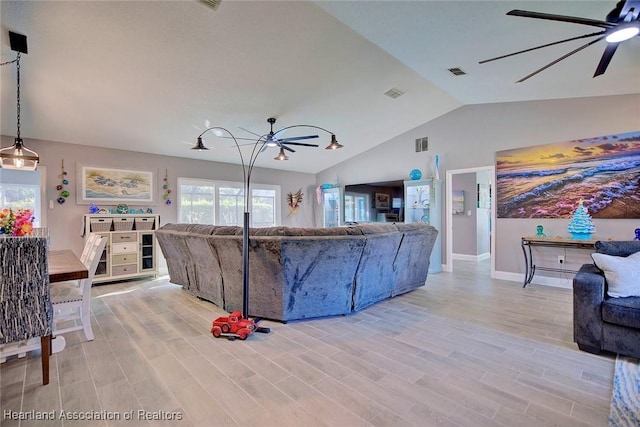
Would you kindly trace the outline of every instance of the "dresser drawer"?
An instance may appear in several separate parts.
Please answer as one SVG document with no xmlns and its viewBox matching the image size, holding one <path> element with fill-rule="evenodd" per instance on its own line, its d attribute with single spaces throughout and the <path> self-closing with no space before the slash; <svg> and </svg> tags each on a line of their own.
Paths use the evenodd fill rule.
<svg viewBox="0 0 640 427">
<path fill-rule="evenodd" d="M 125 232 L 123 233 L 112 233 L 112 243 L 137 242 L 137 233 L 133 232 Z"/>
<path fill-rule="evenodd" d="M 125 275 L 130 274 L 134 274 L 138 272 L 138 265 L 136 264 L 127 264 L 123 265 L 113 265 L 112 268 L 112 276 Z"/>
<path fill-rule="evenodd" d="M 112 265 L 132 264 L 137 262 L 137 254 L 135 253 L 128 253 L 124 254 L 112 255 Z"/>
<path fill-rule="evenodd" d="M 111 246 L 111 253 L 115 255 L 116 254 L 132 253 L 136 253 L 138 248 L 137 242 L 133 242 L 129 243 L 113 243 Z"/>
</svg>

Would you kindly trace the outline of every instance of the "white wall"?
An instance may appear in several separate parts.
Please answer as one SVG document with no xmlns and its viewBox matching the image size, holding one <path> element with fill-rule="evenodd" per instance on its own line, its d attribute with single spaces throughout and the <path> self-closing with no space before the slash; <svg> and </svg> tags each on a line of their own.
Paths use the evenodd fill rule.
<svg viewBox="0 0 640 427">
<path fill-rule="evenodd" d="M 640 94 L 616 96 L 473 105 L 464 106 L 388 141 L 355 158 L 343 162 L 318 174 L 316 182 L 336 182 L 336 176 L 343 185 L 371 181 L 406 179 L 411 168 L 419 168 L 426 176 L 433 175 L 433 159 L 435 154 L 440 155 L 440 178 L 444 178 L 446 170 L 479 167 L 494 164 L 496 151 L 508 149 L 640 130 Z M 523 274 L 524 266 L 520 244 L 520 236 L 533 234 L 540 220 L 516 219 L 499 219 L 495 225 L 496 241 L 496 270 Z M 638 220 L 595 220 L 598 231 L 594 238 L 632 239 Z M 547 220 L 551 234 L 566 234 L 567 220 Z M 429 152 L 414 153 L 415 138 L 429 136 Z"/>
<path fill-rule="evenodd" d="M 76 203 L 76 165 L 92 165 L 105 167 L 126 168 L 157 171 L 157 203 L 152 206 L 154 212 L 161 215 L 161 224 L 175 223 L 177 216 L 177 177 L 199 178 L 243 182 L 242 170 L 240 165 L 203 161 L 127 151 L 107 149 L 49 141 L 25 139 L 25 145 L 39 154 L 42 165 L 46 166 L 46 198 L 53 201 L 53 210 L 47 209 L 47 225 L 50 230 L 52 249 L 71 249 L 78 253 L 82 251 L 83 241 L 80 236 L 82 227 L 82 215 L 88 212 L 89 205 Z M 314 211 L 316 207 L 315 196 L 315 176 L 311 174 L 288 172 L 273 169 L 255 168 L 251 179 L 252 183 L 280 185 L 282 194 L 282 224 L 289 226 L 313 226 Z M 288 217 L 289 210 L 286 205 L 286 196 L 288 192 L 295 192 L 301 187 L 305 195 L 303 202 L 296 215 Z M 66 186 L 71 195 L 64 204 L 56 203 L 59 193 L 56 187 L 60 183 L 61 163 L 63 158 L 70 183 Z M 169 188 L 173 190 L 172 197 L 173 204 L 167 206 L 162 199 L 163 191 L 162 187 L 165 169 L 168 170 Z M 2 147 L 13 144 L 13 137 L 2 136 Z"/>
</svg>

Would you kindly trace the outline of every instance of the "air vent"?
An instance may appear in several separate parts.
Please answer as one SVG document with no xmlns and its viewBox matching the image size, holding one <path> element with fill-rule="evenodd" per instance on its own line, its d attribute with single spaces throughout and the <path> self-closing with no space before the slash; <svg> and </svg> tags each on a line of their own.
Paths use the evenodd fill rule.
<svg viewBox="0 0 640 427">
<path fill-rule="evenodd" d="M 199 2 L 214 10 L 216 10 L 222 1 L 223 0 L 199 0 Z"/>
<path fill-rule="evenodd" d="M 456 67 L 454 68 L 450 68 L 447 70 L 453 74 L 453 75 L 457 76 L 466 75 L 466 71 L 465 73 L 461 68 Z"/>
<path fill-rule="evenodd" d="M 424 138 L 419 138 L 415 140 L 415 151 L 418 152 L 428 151 L 428 137 L 422 137 Z"/>
<path fill-rule="evenodd" d="M 404 94 L 404 92 L 398 89 L 394 88 L 393 88 L 389 90 L 384 94 L 390 97 L 395 99 Z"/>
</svg>

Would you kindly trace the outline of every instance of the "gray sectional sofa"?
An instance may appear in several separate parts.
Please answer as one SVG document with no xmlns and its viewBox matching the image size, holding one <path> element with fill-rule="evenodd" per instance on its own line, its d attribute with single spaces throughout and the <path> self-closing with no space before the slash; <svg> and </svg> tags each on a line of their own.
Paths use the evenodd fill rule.
<svg viewBox="0 0 640 427">
<path fill-rule="evenodd" d="M 346 314 L 357 311 L 377 302 L 412 290 L 425 284 L 429 265 L 429 258 L 438 232 L 434 227 L 424 224 L 363 224 L 346 227 L 328 228 L 302 228 L 280 227 L 250 229 L 250 270 L 249 315 L 263 318 L 283 321 Z M 167 264 L 171 282 L 181 285 L 196 296 L 214 303 L 229 312 L 242 309 L 242 227 L 185 224 L 166 224 L 155 232 Z"/>
<path fill-rule="evenodd" d="M 584 264 L 573 279 L 574 325 L 574 340 L 581 350 L 597 354 L 603 351 L 616 353 L 631 357 L 640 358 L 640 296 L 612 297 L 607 294 L 609 284 L 603 272 L 594 264 Z M 640 251 L 640 241 L 597 241 L 595 245 L 596 252 L 619 257 L 627 257 Z M 640 280 L 634 276 L 633 280 Z"/>
</svg>

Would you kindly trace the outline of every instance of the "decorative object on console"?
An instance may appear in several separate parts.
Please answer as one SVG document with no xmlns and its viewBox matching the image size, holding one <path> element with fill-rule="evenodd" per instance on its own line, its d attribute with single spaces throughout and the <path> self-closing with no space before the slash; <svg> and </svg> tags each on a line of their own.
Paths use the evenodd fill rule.
<svg viewBox="0 0 640 427">
<path fill-rule="evenodd" d="M 538 225 L 537 227 L 537 231 L 535 235 L 535 237 L 539 238 L 543 238 L 547 237 L 543 230 L 543 226 L 542 225 Z"/>
<path fill-rule="evenodd" d="M 290 192 L 288 193 L 287 198 L 287 202 L 289 210 L 289 216 L 295 215 L 297 212 L 299 207 L 303 200 L 303 193 L 300 188 L 295 194 Z"/>
<path fill-rule="evenodd" d="M 36 169 L 39 161 L 39 157 L 37 153 L 25 147 L 21 138 L 20 130 L 20 115 L 21 111 L 20 96 L 20 61 L 21 53 L 27 54 L 27 37 L 13 32 L 9 31 L 11 50 L 18 52 L 15 60 L 3 63 L 2 66 L 16 62 L 17 90 L 17 130 L 16 137 L 12 146 L 0 149 L 0 167 L 8 169 L 16 169 L 32 171 Z"/>
<path fill-rule="evenodd" d="M 635 236 L 634 240 L 640 240 L 640 228 L 636 228 L 635 231 Z"/>
<path fill-rule="evenodd" d="M 69 181 L 65 178 L 67 177 L 67 173 L 64 168 L 64 159 L 61 160 L 61 172 L 58 176 L 61 180 L 61 184 L 56 185 L 56 190 L 60 191 L 59 197 L 57 199 L 58 204 L 63 204 L 66 200 L 66 198 L 70 195 L 69 191 L 65 190 L 64 186 L 69 184 Z"/>
<path fill-rule="evenodd" d="M 568 228 L 568 230 L 573 239 L 584 240 L 589 240 L 591 235 L 596 231 L 590 215 L 588 214 L 588 210 L 584 207 L 582 198 L 578 203 L 578 207 L 574 212 Z"/>
<path fill-rule="evenodd" d="M 125 204 L 119 204 L 118 206 L 117 204 L 116 213 L 119 214 L 127 214 L 129 211 L 129 209 L 127 205 Z"/>
<path fill-rule="evenodd" d="M 420 180 L 422 177 L 422 172 L 418 169 L 412 169 L 409 174 L 409 178 L 412 180 Z"/>
<path fill-rule="evenodd" d="M 242 252 L 243 264 L 242 269 L 243 283 L 242 290 L 243 308 L 242 313 L 247 319 L 250 315 L 249 308 L 249 228 L 250 220 L 249 203 L 251 195 L 250 188 L 250 182 L 252 171 L 259 154 L 269 147 L 275 147 L 291 152 L 296 152 L 288 145 L 318 147 L 317 144 L 300 143 L 294 141 L 317 138 L 317 135 L 311 135 L 295 137 L 281 138 L 277 136 L 287 130 L 298 128 L 308 128 L 321 130 L 331 135 L 331 141 L 327 149 L 337 149 L 343 146 L 338 143 L 334 133 L 318 126 L 305 124 L 286 126 L 274 132 L 273 127 L 276 121 L 275 117 L 266 119 L 270 126 L 270 133 L 263 135 L 257 135 L 257 139 L 253 140 L 248 146 L 252 147 L 247 163 L 238 140 L 243 138 L 237 138 L 226 128 L 215 126 L 206 128 L 197 138 L 196 146 L 191 149 L 200 150 L 207 150 L 202 138 L 205 133 L 214 130 L 222 134 L 228 134 L 227 138 L 232 139 L 239 154 L 243 175 L 243 187 L 244 203 Z M 256 331 L 261 332 L 269 332 L 268 328 L 262 328 L 258 327 Z"/>
<path fill-rule="evenodd" d="M 94 214 L 98 213 L 100 210 L 100 208 L 96 205 L 92 203 L 89 208 L 89 213 Z"/>
<path fill-rule="evenodd" d="M 163 191 L 164 189 L 163 199 L 167 205 L 171 205 L 172 203 L 171 198 L 170 200 L 171 189 L 169 188 L 168 179 L 168 171 L 169 170 L 165 169 L 165 174 L 164 178 Z"/>
</svg>

